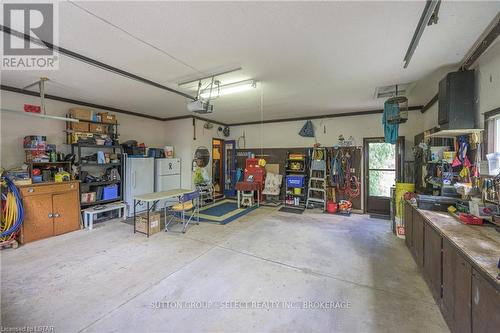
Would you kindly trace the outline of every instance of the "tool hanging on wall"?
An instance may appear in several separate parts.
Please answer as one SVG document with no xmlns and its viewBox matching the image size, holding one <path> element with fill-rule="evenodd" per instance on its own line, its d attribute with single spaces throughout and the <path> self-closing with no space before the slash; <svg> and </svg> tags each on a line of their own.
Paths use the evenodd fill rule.
<svg viewBox="0 0 500 333">
<path fill-rule="evenodd" d="M 353 174 L 354 169 L 352 160 L 353 152 L 350 148 L 338 148 L 334 155 L 330 160 L 329 167 L 330 165 L 330 184 L 338 190 L 339 194 L 343 194 L 350 200 L 351 200 L 361 195 L 361 185 L 357 176 Z M 332 155 L 336 148 L 332 148 L 330 155 Z"/>
</svg>

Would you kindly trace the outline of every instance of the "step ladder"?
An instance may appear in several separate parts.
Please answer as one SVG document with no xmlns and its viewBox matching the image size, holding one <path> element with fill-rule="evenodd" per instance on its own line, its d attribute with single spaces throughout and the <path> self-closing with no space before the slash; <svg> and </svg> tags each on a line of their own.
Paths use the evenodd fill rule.
<svg viewBox="0 0 500 333">
<path fill-rule="evenodd" d="M 309 177 L 307 194 L 306 207 L 309 208 L 316 206 L 322 206 L 323 210 L 326 210 L 327 194 L 327 176 L 326 157 L 327 152 L 325 148 L 314 148 L 313 151 L 310 168 L 310 173 Z M 319 157 L 320 155 L 323 159 L 314 159 Z"/>
</svg>

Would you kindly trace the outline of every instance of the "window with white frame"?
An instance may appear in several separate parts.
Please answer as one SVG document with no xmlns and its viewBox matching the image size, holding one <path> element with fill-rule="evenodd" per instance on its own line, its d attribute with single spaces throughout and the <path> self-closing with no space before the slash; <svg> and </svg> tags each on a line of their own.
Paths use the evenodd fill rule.
<svg viewBox="0 0 500 333">
<path fill-rule="evenodd" d="M 487 133 L 488 139 L 488 143 L 487 152 L 489 153 L 500 152 L 500 114 L 494 116 L 487 119 L 487 126 L 488 131 Z"/>
</svg>

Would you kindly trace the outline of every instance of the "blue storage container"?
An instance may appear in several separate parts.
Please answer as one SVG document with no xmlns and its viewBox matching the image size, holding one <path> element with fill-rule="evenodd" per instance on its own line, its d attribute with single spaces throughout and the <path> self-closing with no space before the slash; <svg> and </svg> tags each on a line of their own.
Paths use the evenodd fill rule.
<svg viewBox="0 0 500 333">
<path fill-rule="evenodd" d="M 108 185 L 103 188 L 102 200 L 109 200 L 116 199 L 119 197 L 118 192 L 118 185 L 116 184 L 112 184 L 114 185 Z"/>
<path fill-rule="evenodd" d="M 301 175 L 287 175 L 286 177 L 287 187 L 294 188 L 304 187 L 304 182 L 305 176 Z"/>
</svg>

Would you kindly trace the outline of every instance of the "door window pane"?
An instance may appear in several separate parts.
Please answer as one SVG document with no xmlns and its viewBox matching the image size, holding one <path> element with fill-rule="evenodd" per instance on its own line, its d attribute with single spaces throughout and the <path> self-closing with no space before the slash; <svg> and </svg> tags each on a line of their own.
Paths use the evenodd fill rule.
<svg viewBox="0 0 500 333">
<path fill-rule="evenodd" d="M 373 142 L 369 144 L 369 169 L 396 169 L 395 160 L 395 145 L 393 144 L 380 142 Z"/>
<path fill-rule="evenodd" d="M 395 181 L 395 171 L 387 171 L 373 170 L 369 170 L 369 195 L 372 196 L 390 197 L 390 187 L 394 185 Z"/>
</svg>

